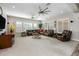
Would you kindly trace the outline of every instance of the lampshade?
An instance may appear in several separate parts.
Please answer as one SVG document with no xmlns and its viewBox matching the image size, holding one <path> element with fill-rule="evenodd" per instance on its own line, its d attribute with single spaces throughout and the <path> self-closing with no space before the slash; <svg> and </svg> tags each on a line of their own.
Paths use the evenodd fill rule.
<svg viewBox="0 0 79 59">
<path fill-rule="evenodd" d="M 9 23 L 9 29 L 14 30 L 16 27 L 14 23 Z"/>
</svg>

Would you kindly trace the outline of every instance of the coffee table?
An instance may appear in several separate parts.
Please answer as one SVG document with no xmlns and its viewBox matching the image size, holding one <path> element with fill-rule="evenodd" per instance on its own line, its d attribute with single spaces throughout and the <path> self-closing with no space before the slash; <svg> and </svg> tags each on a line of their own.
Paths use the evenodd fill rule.
<svg viewBox="0 0 79 59">
<path fill-rule="evenodd" d="M 33 37 L 31 38 L 37 39 L 41 39 L 41 37 L 39 33 L 33 33 Z"/>
</svg>

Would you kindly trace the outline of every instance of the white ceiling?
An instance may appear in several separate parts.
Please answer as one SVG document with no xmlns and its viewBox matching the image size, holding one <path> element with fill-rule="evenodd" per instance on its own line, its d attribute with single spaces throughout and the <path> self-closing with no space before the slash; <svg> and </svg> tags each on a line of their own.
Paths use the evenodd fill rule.
<svg viewBox="0 0 79 59">
<path fill-rule="evenodd" d="M 32 15 L 34 15 L 38 18 L 35 19 L 41 19 L 39 20 L 44 19 L 46 19 L 50 17 L 54 17 L 53 16 L 64 14 L 63 15 L 70 13 L 73 13 L 73 10 L 69 4 L 63 3 L 51 3 L 49 7 L 49 10 L 51 10 L 51 13 L 50 11 L 48 15 L 44 15 L 38 16 L 38 10 L 39 12 L 38 6 L 41 6 L 43 9 L 43 5 L 44 7 L 45 3 L 3 3 L 1 4 L 0 5 L 1 5 L 5 8 L 8 15 L 18 16 L 19 17 L 20 16 L 28 18 L 31 18 Z"/>
</svg>

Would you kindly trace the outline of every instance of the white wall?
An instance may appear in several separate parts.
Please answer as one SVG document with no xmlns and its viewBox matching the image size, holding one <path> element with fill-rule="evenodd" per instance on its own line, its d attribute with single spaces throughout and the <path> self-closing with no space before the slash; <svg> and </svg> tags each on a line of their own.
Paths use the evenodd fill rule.
<svg viewBox="0 0 79 59">
<path fill-rule="evenodd" d="M 79 41 L 79 13 L 75 13 L 71 15 L 70 20 L 73 20 L 75 22 L 71 23 L 70 24 L 70 30 L 72 30 L 73 34 L 72 39 L 75 40 Z"/>
</svg>

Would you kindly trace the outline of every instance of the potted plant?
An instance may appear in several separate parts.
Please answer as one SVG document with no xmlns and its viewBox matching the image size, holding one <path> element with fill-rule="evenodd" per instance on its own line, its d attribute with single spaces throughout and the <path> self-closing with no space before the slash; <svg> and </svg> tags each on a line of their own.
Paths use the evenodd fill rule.
<svg viewBox="0 0 79 59">
<path fill-rule="evenodd" d="M 39 26 L 40 30 L 42 27 L 42 23 L 40 23 Z"/>
<path fill-rule="evenodd" d="M 42 34 L 43 30 L 42 28 L 43 24 L 41 23 L 37 26 L 39 26 L 38 33 L 41 34 Z"/>
</svg>

